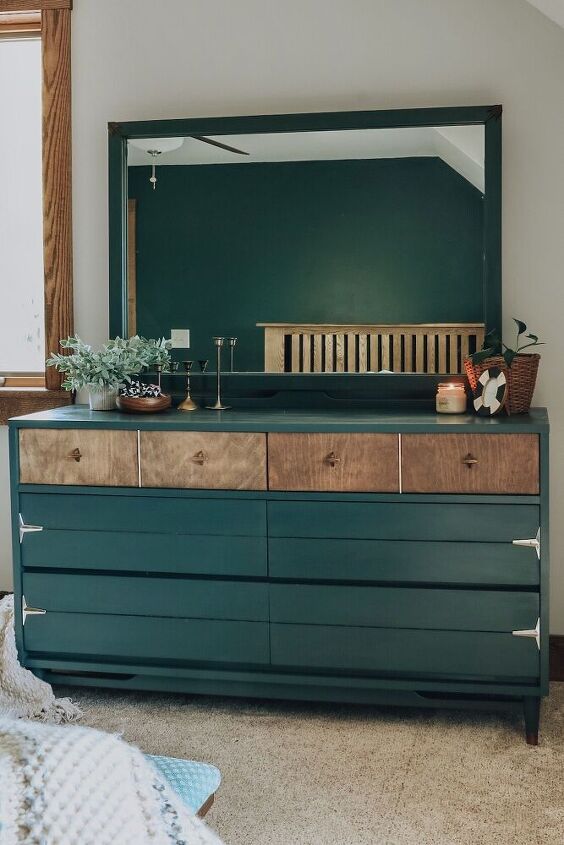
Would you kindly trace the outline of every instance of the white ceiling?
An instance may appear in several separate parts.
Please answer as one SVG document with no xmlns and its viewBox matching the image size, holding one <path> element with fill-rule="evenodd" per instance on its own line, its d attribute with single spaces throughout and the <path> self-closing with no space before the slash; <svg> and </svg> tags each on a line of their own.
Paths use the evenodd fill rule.
<svg viewBox="0 0 564 845">
<path fill-rule="evenodd" d="M 238 155 L 188 137 L 178 149 L 162 153 L 156 161 L 157 165 L 247 164 L 260 162 L 364 159 L 413 157 L 439 157 L 481 191 L 484 192 L 484 130 L 482 125 L 462 126 L 350 130 L 310 132 L 231 135 L 212 136 L 214 139 L 248 152 L 248 156 Z M 142 166 L 152 163 L 151 155 L 129 143 L 128 162 L 130 166 Z M 143 140 L 147 148 L 159 149 L 159 139 Z"/>
<path fill-rule="evenodd" d="M 564 0 L 526 0 L 532 5 L 545 15 L 560 26 L 564 28 Z"/>
</svg>

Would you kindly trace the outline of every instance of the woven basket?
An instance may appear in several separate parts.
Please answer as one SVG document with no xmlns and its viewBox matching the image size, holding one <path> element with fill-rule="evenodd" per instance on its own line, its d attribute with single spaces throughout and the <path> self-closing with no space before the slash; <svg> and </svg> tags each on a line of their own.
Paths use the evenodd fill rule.
<svg viewBox="0 0 564 845">
<path fill-rule="evenodd" d="M 537 374 L 540 358 L 540 354 L 518 354 L 513 360 L 511 367 L 508 367 L 502 356 L 490 357 L 475 365 L 469 357 L 465 359 L 464 364 L 467 376 L 472 390 L 476 390 L 478 379 L 485 370 L 492 367 L 497 367 L 503 371 L 506 377 L 508 386 L 508 396 L 504 407 L 508 414 L 516 414 L 529 412 L 536 383 Z"/>
</svg>

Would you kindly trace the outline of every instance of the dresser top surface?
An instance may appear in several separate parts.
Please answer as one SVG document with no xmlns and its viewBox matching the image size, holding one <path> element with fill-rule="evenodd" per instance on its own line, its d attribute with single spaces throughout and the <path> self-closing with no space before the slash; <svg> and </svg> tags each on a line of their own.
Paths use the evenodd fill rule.
<svg viewBox="0 0 564 845">
<path fill-rule="evenodd" d="M 418 410 L 362 410 L 354 409 L 320 410 L 281 409 L 273 410 L 230 410 L 218 412 L 203 409 L 192 412 L 183 412 L 173 409 L 157 414 L 128 414 L 117 411 L 90 411 L 87 405 L 74 405 L 17 417 L 10 419 L 10 427 L 130 429 L 138 430 L 238 431 L 273 432 L 281 431 L 312 432 L 350 431 L 367 432 L 425 432 L 442 431 L 465 432 L 548 432 L 548 415 L 545 408 L 534 408 L 527 414 L 508 416 L 504 414 L 488 419 L 471 414 L 453 415 L 439 414 Z"/>
</svg>

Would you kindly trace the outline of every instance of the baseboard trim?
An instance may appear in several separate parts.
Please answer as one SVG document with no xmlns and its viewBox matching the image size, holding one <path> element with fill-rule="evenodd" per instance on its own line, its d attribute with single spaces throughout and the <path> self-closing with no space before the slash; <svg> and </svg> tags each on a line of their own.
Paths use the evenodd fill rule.
<svg viewBox="0 0 564 845">
<path fill-rule="evenodd" d="M 549 652 L 550 676 L 550 680 L 564 682 L 564 635 L 550 635 Z M 10 591 L 0 591 L 0 599 L 10 594 Z"/>
</svg>

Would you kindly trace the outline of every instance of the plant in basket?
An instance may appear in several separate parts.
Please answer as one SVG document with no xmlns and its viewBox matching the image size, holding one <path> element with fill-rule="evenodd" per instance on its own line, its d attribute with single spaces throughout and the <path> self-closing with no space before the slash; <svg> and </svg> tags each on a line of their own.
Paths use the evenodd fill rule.
<svg viewBox="0 0 564 845">
<path fill-rule="evenodd" d="M 535 387 L 540 357 L 539 353 L 523 352 L 527 349 L 543 345 L 536 334 L 528 333 L 527 325 L 521 320 L 514 318 L 517 330 L 517 335 L 514 348 L 507 346 L 495 329 L 485 336 L 482 349 L 475 352 L 465 359 L 465 369 L 472 390 L 476 391 L 479 379 L 483 372 L 491 368 L 499 368 L 505 375 L 507 381 L 508 393 L 505 405 L 506 413 L 526 413 L 530 408 Z"/>
</svg>

